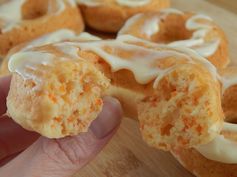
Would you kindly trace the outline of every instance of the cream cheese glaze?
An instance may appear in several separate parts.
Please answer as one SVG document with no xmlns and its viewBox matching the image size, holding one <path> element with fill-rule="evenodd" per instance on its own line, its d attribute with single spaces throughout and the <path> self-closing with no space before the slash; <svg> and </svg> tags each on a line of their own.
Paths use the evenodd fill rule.
<svg viewBox="0 0 237 177">
<path fill-rule="evenodd" d="M 10 73 L 11 72 L 16 72 L 26 79 L 30 78 L 30 74 L 26 72 L 25 68 L 37 69 L 33 67 L 39 64 L 46 65 L 50 65 L 54 58 L 55 57 L 51 54 L 43 51 L 31 51 L 32 48 L 40 46 L 54 43 L 66 40 L 68 41 L 72 40 L 73 41 L 94 41 L 99 40 L 101 39 L 86 32 L 85 32 L 78 34 L 77 35 L 74 31 L 67 29 L 61 29 L 38 38 L 27 44 L 27 46 L 23 48 L 18 52 L 17 53 L 12 55 L 10 60 L 8 64 Z M 77 52 L 79 48 L 75 49 L 74 47 L 65 45 L 60 45 L 60 42 L 59 44 L 55 44 L 61 51 L 70 54 L 70 57 L 74 58 L 78 58 Z M 29 57 L 28 59 L 26 58 Z"/>
<path fill-rule="evenodd" d="M 42 36 L 43 37 L 38 38 L 27 44 L 27 46 L 20 50 L 23 51 L 24 51 L 30 48 L 32 48 L 38 46 L 49 44 L 66 40 L 77 40 L 81 41 L 88 40 L 100 40 L 100 38 L 96 36 L 94 36 L 86 32 L 83 32 L 79 34 L 77 34 L 73 31 L 69 29 L 61 29 L 56 31 Z"/>
<path fill-rule="evenodd" d="M 196 147 L 195 149 L 205 157 L 208 159 L 224 163 L 231 164 L 237 164 L 237 152 L 236 150 L 237 146 L 237 142 L 233 140 L 226 138 L 224 135 L 220 134 L 215 139 L 208 143 L 207 144 Z M 220 77 L 220 81 L 222 85 L 222 94 L 229 88 L 234 85 L 237 85 L 237 72 L 229 72 L 222 74 Z M 233 123 L 230 123 L 224 122 L 223 130 L 222 131 L 226 132 L 230 132 L 237 133 L 237 125 Z"/>
<path fill-rule="evenodd" d="M 223 73 L 221 78 L 222 88 L 222 93 L 223 95 L 225 91 L 229 88 L 234 85 L 237 85 L 237 68 L 233 67 L 235 68 L 229 68 L 228 72 Z"/>
<path fill-rule="evenodd" d="M 130 7 L 136 7 L 143 6 L 150 3 L 151 0 L 115 0 L 115 1 L 118 5 Z M 93 6 L 106 5 L 106 1 L 104 0 L 77 0 L 78 5 L 79 4 L 83 4 L 89 6 Z"/>
<path fill-rule="evenodd" d="M 150 3 L 151 0 L 116 0 L 117 3 L 123 6 L 132 7 L 136 7 L 143 6 Z"/>
<path fill-rule="evenodd" d="M 140 13 L 135 15 L 128 20 L 127 20 L 125 24 L 119 32 L 118 34 L 121 35 L 126 34 L 126 31 L 129 31 L 130 26 L 137 25 L 139 28 L 141 33 L 147 35 L 145 36 L 149 37 L 159 32 L 160 28 L 159 27 L 159 23 L 162 18 L 166 18 L 166 16 L 170 14 L 170 13 L 182 15 L 184 13 L 176 9 L 168 8 L 167 9 L 163 9 L 159 12 L 161 12 L 161 16 L 157 16 L 156 14 L 149 14 L 149 20 L 146 16 L 145 13 Z"/>
<path fill-rule="evenodd" d="M 220 43 L 220 39 L 216 39 L 212 41 L 206 43 L 204 39 L 208 32 L 211 27 L 210 25 L 199 22 L 197 21 L 200 20 L 211 21 L 213 20 L 209 17 L 205 15 L 199 14 L 197 14 L 188 19 L 186 23 L 186 28 L 189 30 L 194 31 L 192 36 L 191 39 L 185 40 L 176 41 L 169 44 L 167 45 L 174 46 L 183 46 L 192 48 L 204 57 L 208 57 L 214 54 L 218 48 Z"/>
<path fill-rule="evenodd" d="M 168 48 L 163 45 L 151 44 L 147 44 L 154 48 L 147 48 L 129 43 L 129 42 L 133 42 L 142 41 L 147 42 L 144 40 L 138 39 L 134 37 L 125 36 L 115 40 L 100 41 L 86 42 L 69 42 L 52 44 L 59 49 L 65 49 L 62 52 L 71 57 L 76 55 L 78 49 L 91 51 L 97 54 L 103 58 L 111 67 L 113 72 L 123 69 L 130 70 L 134 75 L 137 82 L 141 84 L 145 84 L 157 78 L 162 78 L 158 76 L 164 76 L 166 72 L 175 69 L 175 65 L 164 69 L 157 67 L 157 63 L 162 60 L 166 58 L 174 56 L 177 60 L 181 59 L 186 61 L 188 63 L 193 63 L 194 59 L 189 56 L 194 56 L 198 62 L 202 62 L 207 68 L 215 79 L 217 74 L 214 66 L 209 62 L 205 59 L 197 55 L 190 50 L 186 49 L 182 49 L 186 52 L 181 52 L 175 48 L 173 49 Z M 12 69 L 13 68 L 18 68 L 18 66 L 24 66 L 18 62 L 13 61 L 18 61 L 17 56 L 19 53 L 10 57 L 9 67 L 11 70 L 11 72 L 16 72 L 22 75 L 25 72 L 21 72 L 21 69 Z M 135 54 L 128 57 L 122 57 L 118 55 L 111 54 L 104 49 L 109 48 L 126 51 L 128 53 L 134 52 L 132 53 Z M 31 50 L 29 49 L 31 57 L 27 57 L 29 62 L 34 61 L 34 64 L 41 64 L 41 60 L 37 60 L 39 63 L 35 63 L 35 60 L 31 59 L 33 55 Z M 187 56 L 187 50 L 190 53 Z M 155 50 L 159 48 L 163 50 Z M 37 51 L 37 55 L 39 55 L 39 51 Z M 156 84 L 158 83 L 157 79 L 155 83 Z M 42 53 L 46 53 L 43 50 Z M 25 52 L 27 53 L 27 49 Z"/>
<path fill-rule="evenodd" d="M 237 146 L 237 142 L 236 142 L 224 137 L 224 135 L 220 134 L 212 141 L 207 144 L 196 147 L 195 149 L 205 157 L 208 159 L 224 163 L 231 164 L 236 164 L 237 162 L 237 152 L 236 150 Z M 225 122 L 224 124 L 223 131 L 237 132 L 237 128 L 236 124 L 227 123 Z"/>
<path fill-rule="evenodd" d="M 27 0 L 9 0 L 0 4 L 0 21 L 3 21 L 0 26 L 2 33 L 8 32 L 14 28 L 19 27 L 23 19 L 22 16 L 22 12 L 21 12 L 23 4 L 27 2 Z M 50 9 L 52 8 L 48 7 L 48 11 L 46 15 L 48 14 L 53 15 L 57 15 L 57 14 L 62 12 L 65 9 L 66 5 L 67 4 L 73 7 L 74 6 L 76 6 L 76 2 L 75 4 L 74 0 L 65 0 L 67 1 L 61 0 L 56 0 L 55 2 L 57 5 L 57 10 L 54 12 L 50 11 Z"/>
<path fill-rule="evenodd" d="M 214 39 L 211 41 L 206 41 L 204 40 L 210 29 L 212 28 L 210 24 L 204 23 L 207 22 L 211 22 L 212 20 L 211 18 L 205 15 L 199 14 L 191 16 L 188 20 L 187 20 L 185 25 L 187 30 L 193 31 L 193 33 L 190 39 L 184 40 L 175 41 L 167 44 L 167 45 L 176 47 L 177 46 L 188 47 L 193 49 L 197 52 L 204 57 L 208 57 L 214 54 L 218 48 L 220 44 L 220 39 L 218 38 Z M 161 19 L 165 19 L 169 14 L 184 15 L 184 12 L 180 11 L 176 9 L 168 8 L 169 9 L 164 9 L 160 11 L 160 15 L 157 15 L 157 13 L 152 14 L 148 14 L 144 13 L 138 14 L 129 19 L 125 24 L 123 28 L 119 31 L 119 35 L 124 34 L 129 34 L 129 28 L 136 25 L 139 30 L 140 33 L 146 36 L 149 38 L 154 35 L 158 33 L 160 29 L 159 24 Z"/>
</svg>

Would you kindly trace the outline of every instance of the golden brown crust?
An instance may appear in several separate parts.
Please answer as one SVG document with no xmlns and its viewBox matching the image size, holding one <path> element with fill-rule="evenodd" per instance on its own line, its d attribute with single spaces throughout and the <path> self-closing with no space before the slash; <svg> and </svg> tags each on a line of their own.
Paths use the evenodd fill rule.
<svg viewBox="0 0 237 177">
<path fill-rule="evenodd" d="M 236 177 L 237 175 L 237 165 L 235 164 L 226 164 L 210 160 L 201 155 L 201 154 L 194 149 L 180 149 L 176 150 L 173 150 L 172 153 L 181 164 L 188 170 L 196 176 L 199 177 Z"/>
<path fill-rule="evenodd" d="M 100 6 L 95 6 L 79 5 L 80 8 L 86 24 L 92 28 L 98 30 L 98 31 L 109 32 L 117 32 L 123 25 L 128 18 L 137 13 L 149 11 L 158 11 L 161 9 L 169 7 L 170 3 L 169 0 L 151 0 L 148 4 L 141 7 L 127 7 L 116 4 L 113 0 L 109 1 L 104 4 Z"/>
<path fill-rule="evenodd" d="M 14 46 L 20 43 L 28 41 L 47 33 L 52 32 L 58 29 L 66 28 L 71 29 L 79 33 L 83 31 L 84 27 L 83 19 L 79 10 L 76 6 L 74 7 L 67 4 L 66 5 L 64 10 L 58 13 L 54 14 L 48 14 L 45 12 L 49 4 L 55 4 L 55 1 L 49 0 L 40 1 L 28 0 L 26 4 L 23 5 L 23 16 L 24 18 L 18 27 L 6 32 L 0 34 L 0 39 L 1 43 L 0 48 L 0 56 L 5 56 L 10 49 Z"/>
</svg>

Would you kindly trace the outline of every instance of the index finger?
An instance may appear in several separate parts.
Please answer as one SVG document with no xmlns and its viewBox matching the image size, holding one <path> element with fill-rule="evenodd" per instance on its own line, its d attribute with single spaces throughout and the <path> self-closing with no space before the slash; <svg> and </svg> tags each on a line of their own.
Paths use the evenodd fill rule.
<svg viewBox="0 0 237 177">
<path fill-rule="evenodd" d="M 10 86 L 11 76 L 8 76 L 4 77 L 0 77 L 0 116 L 5 113 L 7 108 L 6 107 L 6 98 L 8 94 L 8 92 L 10 88 Z"/>
</svg>

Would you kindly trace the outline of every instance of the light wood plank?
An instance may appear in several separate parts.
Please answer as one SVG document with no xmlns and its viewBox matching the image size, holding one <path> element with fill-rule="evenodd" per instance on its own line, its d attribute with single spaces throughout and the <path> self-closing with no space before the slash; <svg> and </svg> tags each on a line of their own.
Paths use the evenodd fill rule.
<svg viewBox="0 0 237 177">
<path fill-rule="evenodd" d="M 235 0 L 207 0 L 208 2 L 212 2 L 211 3 L 216 5 L 227 10 L 228 11 L 230 11 L 236 14 L 237 14 L 237 1 Z"/>
</svg>

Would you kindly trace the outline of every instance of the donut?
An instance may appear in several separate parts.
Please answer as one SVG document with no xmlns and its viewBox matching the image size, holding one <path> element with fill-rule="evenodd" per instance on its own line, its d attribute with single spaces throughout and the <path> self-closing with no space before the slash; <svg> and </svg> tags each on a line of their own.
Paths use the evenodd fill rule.
<svg viewBox="0 0 237 177">
<path fill-rule="evenodd" d="M 81 9 L 82 13 L 84 19 L 86 24 L 90 27 L 99 31 L 113 33 L 118 32 L 128 18 L 135 14 L 140 12 L 153 11 L 157 11 L 163 8 L 169 7 L 170 2 L 168 1 L 170 0 L 135 0 L 137 1 L 131 0 L 77 0 L 79 8 Z"/>
<path fill-rule="evenodd" d="M 100 40 L 100 38 L 96 36 L 90 34 L 86 32 L 83 32 L 79 34 L 77 34 L 73 31 L 69 29 L 59 29 L 59 30 L 46 34 L 35 39 L 29 42 L 26 42 L 16 46 L 9 51 L 8 55 L 4 58 L 0 67 L 0 76 L 7 75 L 11 74 L 10 73 L 10 71 L 8 69 L 8 62 L 11 55 L 17 52 L 26 50 L 33 47 L 40 46 L 57 42 L 62 41 L 85 41 L 96 40 Z"/>
<path fill-rule="evenodd" d="M 209 143 L 192 148 L 186 149 L 180 148 L 176 148 L 172 149 L 172 153 L 182 165 L 196 176 L 207 177 L 213 176 L 214 177 L 233 177 L 237 176 L 237 170 L 236 172 L 237 164 L 237 155 L 236 151 L 237 145 L 237 127 L 236 123 L 237 101 L 237 97 L 236 93 L 237 85 L 237 67 L 231 67 L 220 71 L 220 80 L 222 84 L 222 105 L 226 118 L 222 129 L 220 134 L 213 140 Z"/>
<path fill-rule="evenodd" d="M 0 2 L 0 39 L 1 43 L 0 48 L 0 56 L 4 57 L 11 48 L 16 45 L 20 43 L 28 41 L 47 33 L 52 32 L 58 29 L 67 28 L 71 29 L 79 33 L 84 30 L 84 24 L 79 10 L 73 0 L 42 0 L 38 1 L 32 0 L 10 0 L 6 1 Z"/>
<path fill-rule="evenodd" d="M 227 40 L 225 35 L 221 28 L 216 24 L 215 24 L 211 18 L 205 15 L 201 14 L 197 14 L 189 12 L 183 12 L 179 10 L 175 9 L 164 9 L 159 12 L 147 12 L 138 14 L 134 16 L 127 20 L 125 24 L 118 33 L 118 35 L 122 35 L 127 34 L 131 35 L 154 42 L 166 44 L 170 46 L 181 46 L 190 48 L 194 50 L 202 56 L 206 58 L 218 68 L 222 68 L 226 67 L 229 62 Z"/>
<path fill-rule="evenodd" d="M 104 40 L 81 42 L 61 42 L 29 49 L 13 54 L 10 58 L 8 66 L 13 75 L 10 89 L 7 101 L 8 115 L 19 124 L 26 129 L 37 132 L 49 138 L 57 138 L 80 133 L 86 131 L 91 122 L 98 114 L 102 106 L 101 97 L 105 95 L 112 95 L 111 86 L 115 89 L 124 89 L 134 93 L 137 97 L 136 104 L 133 105 L 140 124 L 140 128 L 143 139 L 152 147 L 168 150 L 172 147 L 192 147 L 209 142 L 219 134 L 223 124 L 223 112 L 221 108 L 220 89 L 216 68 L 208 61 L 189 49 L 160 45 L 130 36 L 122 37 L 115 40 Z M 122 103 L 127 100 L 121 98 Z"/>
</svg>

